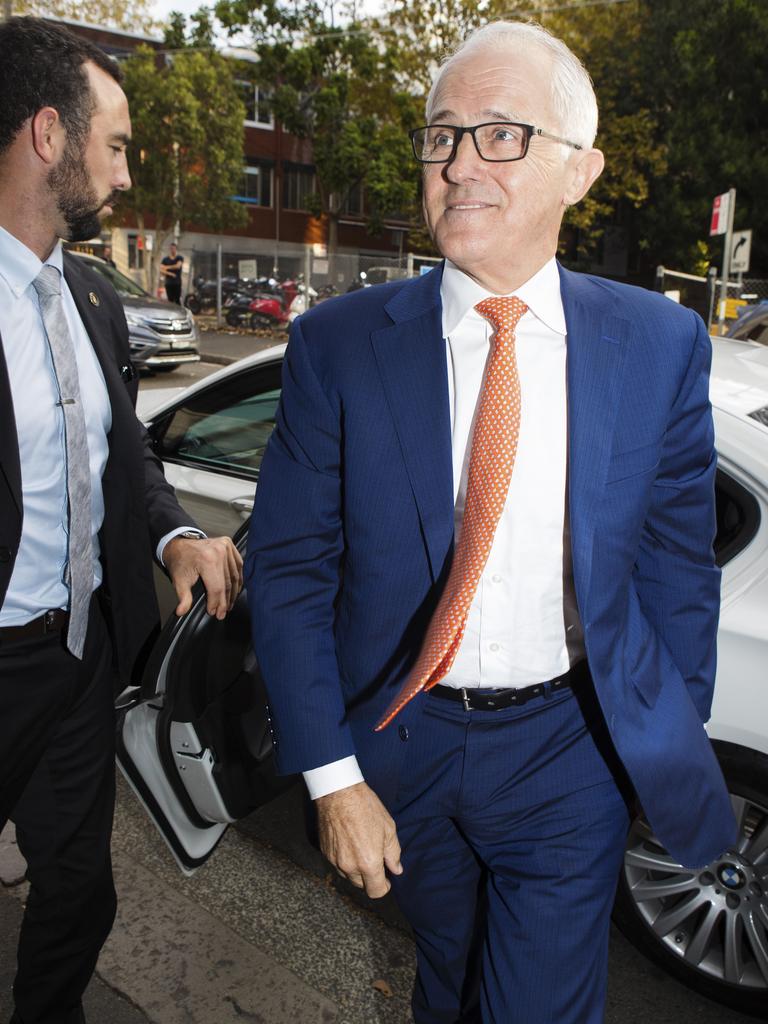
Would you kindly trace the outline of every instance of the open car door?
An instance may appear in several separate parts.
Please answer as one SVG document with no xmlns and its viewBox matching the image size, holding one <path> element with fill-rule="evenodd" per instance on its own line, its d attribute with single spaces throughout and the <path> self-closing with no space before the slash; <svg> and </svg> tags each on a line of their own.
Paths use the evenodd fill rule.
<svg viewBox="0 0 768 1024">
<path fill-rule="evenodd" d="M 274 771 L 266 694 L 251 646 L 249 615 L 244 591 L 227 617 L 221 622 L 207 615 L 205 594 L 201 586 L 190 612 L 180 620 L 171 614 L 156 642 L 139 687 L 129 688 L 118 700 L 117 731 L 117 762 L 121 771 L 161 833 L 183 872 L 190 875 L 210 857 L 229 824 L 247 815 L 293 785 L 296 777 L 278 777 Z M 244 554 L 247 531 L 244 525 L 233 540 Z"/>
</svg>

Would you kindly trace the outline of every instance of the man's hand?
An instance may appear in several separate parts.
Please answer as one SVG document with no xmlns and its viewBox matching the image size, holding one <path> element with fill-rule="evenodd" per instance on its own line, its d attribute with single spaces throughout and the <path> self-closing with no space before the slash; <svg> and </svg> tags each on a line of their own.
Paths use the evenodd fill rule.
<svg viewBox="0 0 768 1024">
<path fill-rule="evenodd" d="M 340 875 L 357 887 L 363 888 L 370 898 L 382 898 L 391 888 L 385 873 L 385 866 L 392 874 L 401 874 L 400 849 L 395 823 L 373 790 L 362 782 L 316 799 L 321 850 Z"/>
<path fill-rule="evenodd" d="M 203 581 L 207 594 L 207 611 L 221 621 L 233 606 L 243 584 L 242 559 L 231 539 L 227 537 L 193 539 L 176 536 L 167 543 L 162 553 L 163 561 L 176 591 L 179 602 L 175 610 L 177 617 L 186 614 L 192 606 L 192 588 L 199 578 Z"/>
</svg>

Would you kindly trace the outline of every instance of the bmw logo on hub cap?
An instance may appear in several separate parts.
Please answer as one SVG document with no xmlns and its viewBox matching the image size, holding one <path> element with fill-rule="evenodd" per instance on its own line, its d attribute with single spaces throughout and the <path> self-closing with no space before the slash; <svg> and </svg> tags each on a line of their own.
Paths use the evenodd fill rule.
<svg viewBox="0 0 768 1024">
<path fill-rule="evenodd" d="M 718 877 L 722 884 L 731 891 L 737 890 L 743 888 L 746 883 L 746 878 L 742 871 L 737 867 L 730 863 L 723 863 L 718 870 Z"/>
</svg>

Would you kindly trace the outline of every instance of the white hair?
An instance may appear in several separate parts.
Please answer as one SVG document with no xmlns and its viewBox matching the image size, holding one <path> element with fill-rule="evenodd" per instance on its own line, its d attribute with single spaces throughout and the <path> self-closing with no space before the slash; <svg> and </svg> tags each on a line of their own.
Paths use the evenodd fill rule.
<svg viewBox="0 0 768 1024">
<path fill-rule="evenodd" d="M 436 91 L 443 76 L 456 60 L 482 49 L 500 49 L 522 51 L 536 49 L 552 58 L 552 102 L 559 124 L 555 126 L 536 126 L 555 131 L 585 148 L 592 148 L 597 130 L 598 110 L 592 81 L 584 66 L 565 43 L 534 22 L 517 22 L 498 21 L 489 23 L 474 31 L 452 52 L 445 56 L 431 86 L 426 105 L 428 122 Z"/>
</svg>

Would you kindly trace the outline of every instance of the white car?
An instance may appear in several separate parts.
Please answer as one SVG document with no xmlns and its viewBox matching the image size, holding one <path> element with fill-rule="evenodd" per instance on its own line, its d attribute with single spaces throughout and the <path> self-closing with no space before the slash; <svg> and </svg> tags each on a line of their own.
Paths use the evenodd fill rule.
<svg viewBox="0 0 768 1024">
<path fill-rule="evenodd" d="M 738 846 L 700 872 L 674 863 L 640 818 L 632 824 L 616 905 L 615 920 L 634 943 L 687 984 L 727 1005 L 768 1018 L 768 346 L 715 338 L 711 392 L 718 448 L 716 553 L 723 572 L 717 684 L 709 733 L 729 786 L 741 831 Z M 119 764 L 165 836 L 183 870 L 191 871 L 208 857 L 228 825 L 270 799 L 288 783 L 274 776 L 263 689 L 250 645 L 245 597 L 223 624 L 207 618 L 201 598 L 184 621 L 168 620 L 140 689 L 125 695 L 118 736 Z M 180 501 L 211 534 L 235 533 L 242 550 L 262 455 L 274 424 L 284 346 L 276 346 L 232 365 L 178 393 L 142 397 L 142 413 Z"/>
</svg>

